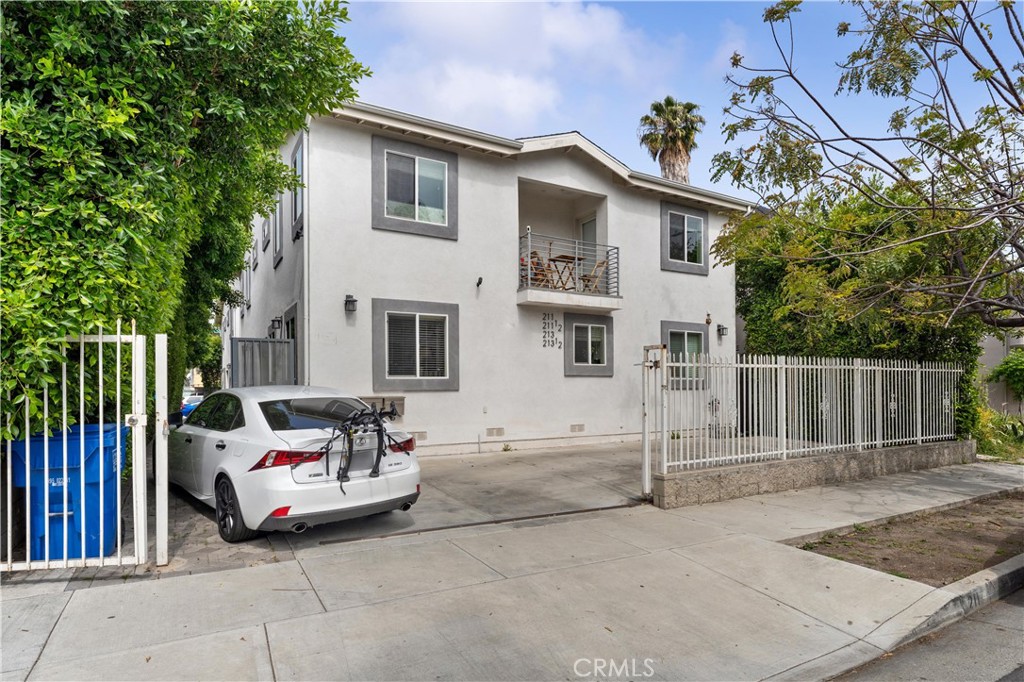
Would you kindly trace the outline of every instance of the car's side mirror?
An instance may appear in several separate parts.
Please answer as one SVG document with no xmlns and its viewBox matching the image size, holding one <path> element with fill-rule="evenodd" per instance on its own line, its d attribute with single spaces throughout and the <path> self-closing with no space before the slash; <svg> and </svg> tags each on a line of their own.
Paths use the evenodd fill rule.
<svg viewBox="0 0 1024 682">
<path fill-rule="evenodd" d="M 181 411 L 176 411 L 178 412 L 171 413 L 168 418 L 169 425 L 172 427 L 177 427 L 181 425 L 184 420 L 183 415 Z"/>
</svg>

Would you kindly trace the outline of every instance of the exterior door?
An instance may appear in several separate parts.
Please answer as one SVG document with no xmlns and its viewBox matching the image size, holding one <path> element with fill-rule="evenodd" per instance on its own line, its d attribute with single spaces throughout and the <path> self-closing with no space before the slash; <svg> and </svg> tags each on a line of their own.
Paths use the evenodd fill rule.
<svg viewBox="0 0 1024 682">
<path fill-rule="evenodd" d="M 582 277 L 591 274 L 594 270 L 596 263 L 602 256 L 597 253 L 597 227 L 596 218 L 590 218 L 581 222 L 580 227 L 581 238 L 580 243 L 580 255 L 583 257 L 578 266 L 579 270 L 578 275 Z"/>
</svg>

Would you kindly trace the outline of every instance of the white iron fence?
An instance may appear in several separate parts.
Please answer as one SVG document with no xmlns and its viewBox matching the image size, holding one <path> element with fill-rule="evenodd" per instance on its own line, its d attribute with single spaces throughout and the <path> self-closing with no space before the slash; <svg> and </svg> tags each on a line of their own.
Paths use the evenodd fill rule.
<svg viewBox="0 0 1024 682">
<path fill-rule="evenodd" d="M 649 463 L 653 452 L 657 470 L 663 474 L 681 470 L 771 460 L 817 453 L 858 450 L 955 438 L 954 410 L 962 367 L 948 363 L 828 358 L 749 356 L 718 358 L 702 355 L 669 355 L 665 346 L 646 346 L 643 367 L 643 433 L 645 493 L 649 493 Z"/>
<path fill-rule="evenodd" d="M 16 440 L 3 442 L 0 517 L 0 567 L 7 571 L 35 569 L 144 564 L 148 561 L 149 542 L 148 525 L 146 436 L 147 416 L 147 338 L 134 332 L 124 335 L 119 321 L 114 334 L 103 333 L 68 338 L 58 370 L 59 385 L 29 378 L 27 382 L 43 402 L 43 416 L 32 419 L 23 407 L 25 396 L 5 395 L 1 412 L 7 429 L 16 425 L 20 432 Z M 166 335 L 156 335 L 154 361 L 156 420 L 155 429 L 156 563 L 167 564 L 166 430 L 167 426 Z"/>
</svg>

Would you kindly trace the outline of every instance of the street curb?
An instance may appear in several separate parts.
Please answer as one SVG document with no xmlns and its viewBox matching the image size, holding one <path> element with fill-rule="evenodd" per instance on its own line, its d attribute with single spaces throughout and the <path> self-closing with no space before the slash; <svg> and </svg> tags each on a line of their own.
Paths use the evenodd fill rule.
<svg viewBox="0 0 1024 682">
<path fill-rule="evenodd" d="M 974 574 L 937 590 L 955 595 L 941 607 L 904 637 L 889 648 L 890 651 L 910 643 L 953 622 L 960 620 L 977 610 L 1012 593 L 1024 586 L 1024 553 L 999 564 Z"/>
</svg>

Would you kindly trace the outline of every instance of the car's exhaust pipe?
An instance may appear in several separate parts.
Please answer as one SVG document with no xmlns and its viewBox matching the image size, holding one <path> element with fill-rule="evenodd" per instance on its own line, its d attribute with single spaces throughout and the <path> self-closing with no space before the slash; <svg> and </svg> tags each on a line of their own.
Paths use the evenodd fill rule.
<svg viewBox="0 0 1024 682">
<path fill-rule="evenodd" d="M 296 533 L 301 533 L 305 531 L 309 527 L 307 523 L 301 522 L 294 524 L 291 528 L 291 530 Z"/>
<path fill-rule="evenodd" d="M 409 511 L 413 505 L 411 502 L 406 502 L 401 506 L 401 510 L 404 511 Z"/>
</svg>

